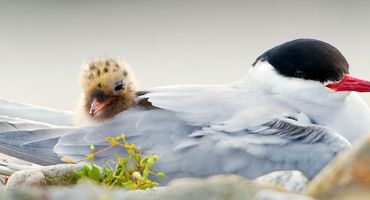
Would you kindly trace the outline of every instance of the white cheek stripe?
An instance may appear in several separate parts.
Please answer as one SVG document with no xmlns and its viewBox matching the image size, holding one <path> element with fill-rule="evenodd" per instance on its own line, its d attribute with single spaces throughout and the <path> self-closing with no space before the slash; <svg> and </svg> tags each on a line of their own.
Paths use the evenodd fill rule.
<svg viewBox="0 0 370 200">
<path fill-rule="evenodd" d="M 292 98 L 299 99 L 303 100 L 307 102 L 312 102 L 318 104 L 330 104 L 334 101 L 342 101 L 349 93 L 338 93 L 333 91 L 329 88 L 325 87 L 325 85 L 318 81 L 296 78 L 286 77 L 278 73 L 274 67 L 267 62 L 258 62 L 255 66 L 250 68 L 248 75 L 246 86 L 256 91 L 260 92 L 264 92 L 268 94 L 279 95 L 286 96 L 286 98 Z"/>
</svg>

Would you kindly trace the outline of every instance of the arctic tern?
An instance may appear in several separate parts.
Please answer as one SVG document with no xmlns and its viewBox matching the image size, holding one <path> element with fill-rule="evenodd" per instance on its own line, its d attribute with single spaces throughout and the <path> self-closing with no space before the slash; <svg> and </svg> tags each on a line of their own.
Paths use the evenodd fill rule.
<svg viewBox="0 0 370 200">
<path fill-rule="evenodd" d="M 66 127 L 39 127 L 29 122 L 26 128 L 4 117 L 0 137 L 0 152 L 42 165 L 47 165 L 60 163 L 60 157 L 67 157 L 75 161 L 83 160 L 90 151 L 89 146 L 93 144 L 98 151 L 111 145 L 104 139 L 109 136 L 117 136 L 124 132 L 128 141 L 140 147 L 144 154 L 157 154 L 160 158 L 155 168 L 168 174 L 163 183 L 177 177 L 203 177 L 224 173 L 238 174 L 248 178 L 253 178 L 277 170 L 299 170 L 310 178 L 314 177 L 323 167 L 339 153 L 351 147 L 353 141 L 370 132 L 370 112 L 368 107 L 356 92 L 370 92 L 370 82 L 349 76 L 349 64 L 341 53 L 333 46 L 325 42 L 313 39 L 297 39 L 277 46 L 267 51 L 256 59 L 244 79 L 225 85 L 181 85 L 155 88 L 140 92 L 135 101 L 136 105 L 120 113 L 112 119 L 94 126 L 78 128 Z M 94 162 L 102 166 L 106 160 L 114 159 L 114 152 L 123 153 L 119 148 L 96 156 Z M 7 130 L 5 124 L 12 124 Z"/>
</svg>

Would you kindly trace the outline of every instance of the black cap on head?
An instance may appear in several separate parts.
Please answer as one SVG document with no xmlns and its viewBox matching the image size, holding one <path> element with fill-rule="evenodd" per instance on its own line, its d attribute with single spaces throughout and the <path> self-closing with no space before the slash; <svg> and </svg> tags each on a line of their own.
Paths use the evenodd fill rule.
<svg viewBox="0 0 370 200">
<path fill-rule="evenodd" d="M 344 74 L 348 74 L 348 70 L 349 66 L 348 63 L 340 51 L 333 46 L 325 42 L 312 39 L 297 39 L 277 46 L 267 51 L 257 58 L 253 65 L 253 66 L 259 61 L 267 61 L 281 74 L 286 76 L 318 81 L 322 82 L 329 81 L 338 81 L 343 78 Z"/>
</svg>

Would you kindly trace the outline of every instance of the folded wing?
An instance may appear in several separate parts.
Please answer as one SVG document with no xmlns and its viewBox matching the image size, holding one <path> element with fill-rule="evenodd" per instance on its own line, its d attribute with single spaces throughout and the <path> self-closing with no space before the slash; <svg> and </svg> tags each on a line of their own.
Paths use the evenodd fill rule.
<svg viewBox="0 0 370 200">
<path fill-rule="evenodd" d="M 0 132 L 0 142 L 5 148 L 0 148 L 0 151 L 21 157 L 32 162 L 43 164 L 50 160 L 48 164 L 57 163 L 56 157 L 66 157 L 75 161 L 83 160 L 91 152 L 89 147 L 92 143 L 98 150 L 111 146 L 105 139 L 110 136 L 114 137 L 124 133 L 128 141 L 140 147 L 145 154 L 155 154 L 161 157 L 155 169 L 168 173 L 168 177 L 163 183 L 177 177 L 185 177 L 192 176 L 201 177 L 223 173 L 235 173 L 249 178 L 253 178 L 272 171 L 293 169 L 301 171 L 311 178 L 339 152 L 350 147 L 348 141 L 338 134 L 328 128 L 313 124 L 300 122 L 286 115 L 282 116 L 272 115 L 261 123 L 247 123 L 242 127 L 244 117 L 235 117 L 243 115 L 244 110 L 242 101 L 232 102 L 220 93 L 227 93 L 242 98 L 244 94 L 240 93 L 234 88 L 201 88 L 192 86 L 187 88 L 180 89 L 166 88 L 150 91 L 139 98 L 147 98 L 148 102 L 152 103 L 155 109 L 133 108 L 118 115 L 114 120 L 97 126 L 74 129 L 70 129 L 41 127 L 34 130 L 9 130 Z M 115 159 L 114 153 L 125 154 L 123 150 L 118 148 L 96 156 L 94 162 L 101 165 L 110 159 Z M 233 119 L 238 120 L 238 128 L 233 128 Z M 21 152 L 18 156 L 16 152 Z"/>
</svg>

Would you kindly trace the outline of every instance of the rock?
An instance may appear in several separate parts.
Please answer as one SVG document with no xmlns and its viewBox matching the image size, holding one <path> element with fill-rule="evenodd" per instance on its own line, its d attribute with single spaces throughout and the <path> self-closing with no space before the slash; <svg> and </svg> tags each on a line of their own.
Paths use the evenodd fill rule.
<svg viewBox="0 0 370 200">
<path fill-rule="evenodd" d="M 359 199 L 370 199 L 370 136 L 367 136 L 358 143 L 354 145 L 352 150 L 345 152 L 339 156 L 319 173 L 308 186 L 308 194 L 309 194 L 320 199 L 352 200 Z"/>
<path fill-rule="evenodd" d="M 255 197 L 255 200 L 314 200 L 314 198 L 300 194 L 290 193 L 281 192 L 265 189 L 267 190 L 262 190 L 257 193 Z"/>
<path fill-rule="evenodd" d="M 5 185 L 9 177 L 9 176 L 2 174 L 7 174 L 15 172 L 13 171 L 15 170 L 5 168 L 5 169 L 2 167 L 3 163 L 12 163 L 18 165 L 34 167 L 38 167 L 40 165 L 38 165 L 21 160 L 1 153 L 0 154 L 0 191 L 4 188 L 5 188 Z"/>
<path fill-rule="evenodd" d="M 117 188 L 113 188 L 109 189 L 105 187 L 92 184 L 80 184 L 70 187 L 65 187 L 57 186 L 47 187 L 9 188 L 7 192 L 0 195 L 0 199 L 8 200 L 17 199 L 36 199 L 63 200 L 67 199 L 92 200 L 99 200 L 104 199 L 117 200 L 121 199 L 128 200 L 160 200 L 167 199 L 186 200 L 190 199 L 239 200 L 251 200 L 255 199 L 262 200 L 278 200 L 282 199 L 311 200 L 311 198 L 301 195 L 274 191 L 271 187 L 260 185 L 236 175 L 220 175 L 204 179 L 192 178 L 177 179 L 169 183 L 168 187 L 160 187 L 143 191 L 139 190 L 135 191 L 128 191 Z"/>
<path fill-rule="evenodd" d="M 38 171 L 34 171 L 29 173 L 28 171 L 21 171 L 21 173 L 16 173 L 15 176 L 11 176 L 8 180 L 7 186 L 9 187 L 14 186 L 25 185 L 36 186 L 40 186 L 44 185 L 44 181 L 45 177 L 44 174 Z"/>
<path fill-rule="evenodd" d="M 195 199 L 231 199 L 229 200 L 238 199 L 253 199 L 253 198 L 257 192 L 265 187 L 254 183 L 242 177 L 234 175 L 218 175 L 206 179 L 188 178 L 179 179 L 172 181 L 168 184 L 169 188 L 169 191 L 161 195 L 165 199 L 176 199 L 180 200 Z"/>
<path fill-rule="evenodd" d="M 305 191 L 308 183 L 308 179 L 299 171 L 276 171 L 259 177 L 254 180 L 254 182 L 259 184 L 268 185 L 279 187 L 287 191 L 301 193 Z"/>
<path fill-rule="evenodd" d="M 34 186 L 57 185 L 67 185 L 76 184 L 77 178 L 74 172 L 82 169 L 82 165 L 68 164 L 61 164 L 59 165 L 47 166 L 34 169 L 24 170 L 16 172 L 10 176 L 7 183 L 6 187 L 11 187 L 23 185 Z"/>
</svg>

